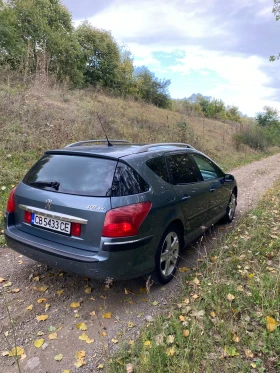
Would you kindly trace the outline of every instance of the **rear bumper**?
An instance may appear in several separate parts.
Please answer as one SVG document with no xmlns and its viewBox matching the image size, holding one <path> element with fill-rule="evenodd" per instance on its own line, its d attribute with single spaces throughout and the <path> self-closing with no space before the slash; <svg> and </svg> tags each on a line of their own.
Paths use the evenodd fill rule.
<svg viewBox="0 0 280 373">
<path fill-rule="evenodd" d="M 107 242 L 102 239 L 102 249 L 98 253 L 77 249 L 71 248 L 29 235 L 13 226 L 8 226 L 4 232 L 8 247 L 36 261 L 46 264 L 51 267 L 57 267 L 68 272 L 76 273 L 90 278 L 101 279 L 112 278 L 118 280 L 135 278 L 149 273 L 153 271 L 155 265 L 154 260 L 157 245 L 154 244 L 152 236 L 139 240 L 130 240 L 118 242 Z"/>
</svg>

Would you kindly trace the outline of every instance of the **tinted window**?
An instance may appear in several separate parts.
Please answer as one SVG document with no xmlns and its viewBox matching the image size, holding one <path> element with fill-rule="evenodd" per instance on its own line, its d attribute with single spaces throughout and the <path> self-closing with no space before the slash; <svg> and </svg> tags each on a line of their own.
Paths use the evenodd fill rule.
<svg viewBox="0 0 280 373">
<path fill-rule="evenodd" d="M 193 164 L 187 154 L 174 154 L 167 157 L 169 167 L 172 178 L 172 182 L 175 184 L 183 184 L 195 182 L 197 181 L 197 178 Z"/>
<path fill-rule="evenodd" d="M 200 155 L 194 154 L 191 155 L 198 167 L 201 173 L 202 177 L 204 181 L 215 179 L 219 177 L 222 177 L 223 175 L 222 171 L 217 168 L 210 160 Z"/>
<path fill-rule="evenodd" d="M 119 162 L 116 168 L 113 180 L 111 191 L 111 196 L 125 196 L 129 195 L 138 194 L 148 191 L 149 187 L 148 185 L 136 171 L 129 166 L 123 163 Z"/>
<path fill-rule="evenodd" d="M 25 177 L 23 182 L 36 188 L 40 188 L 62 193 L 91 196 L 106 196 L 112 185 L 112 181 L 116 166 L 116 161 L 106 159 L 72 155 L 53 154 L 43 156 L 32 168 Z M 52 188 L 48 186 L 48 183 L 53 183 L 56 182 L 58 186 L 57 188 Z"/>
<path fill-rule="evenodd" d="M 158 157 L 148 160 L 146 164 L 152 171 L 162 179 L 167 182 L 169 182 L 168 173 L 166 164 L 165 157 L 161 156 L 163 157 Z"/>
</svg>

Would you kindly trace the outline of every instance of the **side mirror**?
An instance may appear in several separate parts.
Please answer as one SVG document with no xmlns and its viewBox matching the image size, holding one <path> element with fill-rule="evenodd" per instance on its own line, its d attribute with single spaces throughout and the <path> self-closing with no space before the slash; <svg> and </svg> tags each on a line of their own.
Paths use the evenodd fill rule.
<svg viewBox="0 0 280 373">
<path fill-rule="evenodd" d="M 224 182 L 233 182 L 235 179 L 233 175 L 229 174 L 225 174 L 224 177 Z"/>
</svg>

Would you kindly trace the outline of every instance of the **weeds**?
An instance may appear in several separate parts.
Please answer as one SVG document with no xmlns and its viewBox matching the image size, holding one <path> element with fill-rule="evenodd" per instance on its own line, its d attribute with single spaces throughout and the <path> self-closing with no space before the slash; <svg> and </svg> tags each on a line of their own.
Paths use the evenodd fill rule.
<svg viewBox="0 0 280 373">
<path fill-rule="evenodd" d="M 142 331 L 141 336 L 134 346 L 129 346 L 122 350 L 113 358 L 108 366 L 108 371 L 112 373 L 123 372 L 125 365 L 129 363 L 134 366 L 134 372 L 144 373 L 153 371 L 164 372 L 264 372 L 277 373 L 280 369 L 279 357 L 280 353 L 280 320 L 279 308 L 280 296 L 280 259 L 279 254 L 280 240 L 278 234 L 280 226 L 280 183 L 267 193 L 256 209 L 242 218 L 235 228 L 228 232 L 216 246 L 209 256 L 205 253 L 203 261 L 198 268 L 188 271 L 185 279 L 182 283 L 181 298 L 152 323 L 148 323 Z M 201 240 L 200 249 L 203 249 Z"/>
</svg>

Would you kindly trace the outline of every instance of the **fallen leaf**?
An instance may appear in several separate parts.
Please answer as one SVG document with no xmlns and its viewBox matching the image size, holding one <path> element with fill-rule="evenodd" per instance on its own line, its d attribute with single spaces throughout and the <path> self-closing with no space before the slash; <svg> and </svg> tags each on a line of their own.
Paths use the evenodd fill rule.
<svg viewBox="0 0 280 373">
<path fill-rule="evenodd" d="M 146 288 L 141 287 L 140 290 L 139 288 L 140 293 L 147 293 L 147 292 Z"/>
<path fill-rule="evenodd" d="M 79 330 L 86 331 L 87 329 L 87 327 L 85 323 L 80 323 L 76 324 L 76 326 Z"/>
<path fill-rule="evenodd" d="M 266 327 L 269 332 L 273 332 L 277 327 L 278 325 L 277 321 L 273 318 L 269 316 L 267 316 L 266 319 Z"/>
<path fill-rule="evenodd" d="M 63 354 L 59 353 L 61 354 L 59 354 L 54 357 L 54 360 L 59 361 L 61 361 L 63 357 Z"/>
<path fill-rule="evenodd" d="M 179 317 L 180 322 L 181 321 L 185 321 L 185 316 L 181 315 Z"/>
<path fill-rule="evenodd" d="M 63 370 L 62 373 L 70 373 L 70 370 Z"/>
<path fill-rule="evenodd" d="M 227 296 L 227 298 L 229 301 L 233 301 L 235 298 L 235 296 L 229 293 Z"/>
<path fill-rule="evenodd" d="M 33 305 L 29 305 L 30 306 L 26 307 L 26 310 L 30 310 L 29 311 L 33 310 Z"/>
<path fill-rule="evenodd" d="M 4 278 L 0 277 L 0 283 L 5 282 L 7 280 Z"/>
<path fill-rule="evenodd" d="M 55 331 L 56 329 L 57 328 L 53 326 L 49 326 L 48 331 L 51 332 Z"/>
<path fill-rule="evenodd" d="M 174 346 L 170 348 L 168 348 L 166 352 L 167 356 L 174 356 L 176 354 L 176 350 Z"/>
<path fill-rule="evenodd" d="M 76 353 L 77 359 L 80 359 L 85 357 L 86 353 L 84 350 L 80 350 L 82 351 L 79 351 Z"/>
<path fill-rule="evenodd" d="M 192 311 L 191 316 L 198 318 L 202 318 L 205 314 L 205 311 L 204 310 L 194 311 L 196 310 Z"/>
<path fill-rule="evenodd" d="M 240 339 L 235 333 L 232 339 L 232 340 L 237 343 L 241 340 Z"/>
<path fill-rule="evenodd" d="M 179 272 L 182 273 L 186 272 L 190 269 L 186 267 L 181 267 L 180 269 L 179 267 Z"/>
<path fill-rule="evenodd" d="M 135 327 L 136 325 L 136 324 L 132 322 L 128 322 L 128 327 L 131 328 Z"/>
<path fill-rule="evenodd" d="M 184 329 L 183 334 L 184 337 L 188 337 L 190 333 L 190 331 L 189 330 L 185 330 Z"/>
<path fill-rule="evenodd" d="M 239 354 L 236 349 L 235 347 L 227 347 L 227 345 L 224 349 L 225 353 L 229 356 L 231 357 L 238 356 L 239 356 Z"/>
<path fill-rule="evenodd" d="M 9 281 L 8 283 L 7 281 L 7 283 L 2 286 L 4 287 L 10 287 L 12 284 L 13 283 Z"/>
<path fill-rule="evenodd" d="M 244 291 L 244 289 L 242 285 L 238 285 L 236 289 L 237 291 L 242 292 Z"/>
<path fill-rule="evenodd" d="M 97 369 L 103 369 L 104 367 L 104 365 L 103 364 L 99 364 L 97 367 Z"/>
<path fill-rule="evenodd" d="M 147 347 L 151 347 L 151 342 L 152 341 L 148 340 L 144 342 L 144 346 Z"/>
<path fill-rule="evenodd" d="M 20 291 L 20 289 L 18 288 L 14 288 L 16 289 L 13 289 L 9 292 L 14 293 L 19 293 Z"/>
<path fill-rule="evenodd" d="M 102 318 L 107 319 L 111 319 L 112 315 L 112 313 L 110 312 L 108 312 L 104 314 L 103 313 Z"/>
<path fill-rule="evenodd" d="M 33 276 L 33 281 L 38 282 L 40 279 L 40 277 L 38 276 L 34 277 Z"/>
<path fill-rule="evenodd" d="M 73 302 L 70 304 L 70 308 L 76 308 L 80 307 L 80 302 Z"/>
<path fill-rule="evenodd" d="M 0 354 L 3 356 L 8 356 L 9 355 L 9 351 L 4 351 Z"/>
<path fill-rule="evenodd" d="M 115 344 L 119 343 L 118 342 L 118 340 L 113 338 L 113 339 L 110 340 Z"/>
<path fill-rule="evenodd" d="M 213 310 L 210 314 L 211 317 L 214 318 L 216 317 L 216 314 Z"/>
<path fill-rule="evenodd" d="M 65 290 L 61 289 L 56 292 L 58 295 L 61 295 L 64 291 Z"/>
<path fill-rule="evenodd" d="M 54 340 L 57 339 L 57 333 L 55 332 L 56 333 L 49 334 L 48 337 L 50 340 Z"/>
<path fill-rule="evenodd" d="M 51 304 L 46 303 L 45 307 L 45 311 L 47 311 L 49 309 L 50 305 Z"/>
<path fill-rule="evenodd" d="M 41 292 L 45 292 L 48 288 L 48 286 L 46 285 L 42 286 L 39 288 L 40 293 Z"/>
<path fill-rule="evenodd" d="M 131 294 L 133 295 L 133 293 L 129 290 L 125 288 L 124 287 L 124 291 L 126 295 Z"/>
<path fill-rule="evenodd" d="M 24 349 L 21 347 L 17 346 L 13 348 L 12 348 L 10 352 L 9 351 L 9 356 L 12 357 L 16 356 L 20 356 L 24 354 Z"/>
<path fill-rule="evenodd" d="M 154 306 L 156 306 L 160 303 L 157 301 L 156 301 L 152 302 L 153 307 Z"/>
<path fill-rule="evenodd" d="M 95 311 L 91 311 L 93 312 L 90 312 L 90 316 L 96 316 L 96 312 Z"/>
<path fill-rule="evenodd" d="M 247 349 L 246 348 L 245 353 L 246 357 L 251 358 L 255 357 L 254 356 L 254 355 L 251 350 Z"/>
<path fill-rule="evenodd" d="M 92 288 L 87 286 L 86 288 L 85 286 L 85 293 L 90 294 L 92 292 Z"/>
<path fill-rule="evenodd" d="M 36 317 L 37 321 L 44 321 L 48 319 L 48 315 L 41 315 Z"/>
<path fill-rule="evenodd" d="M 42 338 L 40 339 L 38 339 L 34 341 L 34 345 L 36 348 L 40 348 L 44 343 L 44 339 Z"/>
<path fill-rule="evenodd" d="M 37 304 L 38 302 L 39 304 L 45 302 L 47 302 L 47 299 L 45 298 L 40 298 L 37 300 Z"/>
<path fill-rule="evenodd" d="M 127 363 L 129 364 L 126 364 L 126 372 L 129 373 L 134 373 L 134 367 L 131 363 Z"/>
<path fill-rule="evenodd" d="M 196 277 L 193 281 L 194 284 L 199 285 L 200 285 L 200 282 L 198 278 Z"/>
<path fill-rule="evenodd" d="M 170 344 L 174 343 L 175 337 L 174 335 L 168 335 L 166 339 L 166 341 L 169 345 Z"/>
<path fill-rule="evenodd" d="M 83 359 L 79 359 L 74 363 L 75 367 L 80 368 L 81 366 L 86 365 L 86 361 Z"/>
</svg>

